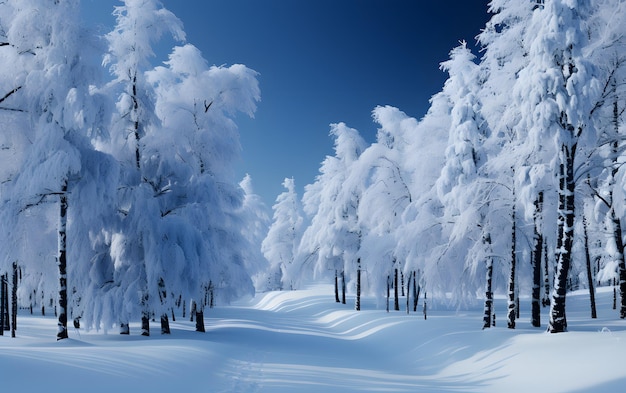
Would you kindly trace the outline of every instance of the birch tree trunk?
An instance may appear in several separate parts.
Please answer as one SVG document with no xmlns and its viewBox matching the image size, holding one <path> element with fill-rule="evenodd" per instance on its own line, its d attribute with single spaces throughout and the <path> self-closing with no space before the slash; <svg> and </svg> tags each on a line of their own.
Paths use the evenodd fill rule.
<svg viewBox="0 0 626 393">
<path fill-rule="evenodd" d="M 591 314 L 591 318 L 593 319 L 597 318 L 596 308 L 595 295 L 594 281 L 592 272 L 591 259 L 589 250 L 589 246 L 587 224 L 586 216 L 583 213 L 583 228 L 584 244 L 586 260 L 586 266 L 590 299 Z"/>
<path fill-rule="evenodd" d="M 534 327 L 540 327 L 541 323 L 540 312 L 540 294 L 542 270 L 543 238 L 540 232 L 539 223 L 543 207 L 543 192 L 539 192 L 534 203 L 535 209 L 533 216 L 533 249 L 531 257 L 532 269 L 532 275 L 533 279 L 532 284 L 531 307 L 531 325 Z"/>
<path fill-rule="evenodd" d="M 345 271 L 342 270 L 341 274 L 342 292 L 342 300 L 341 302 L 342 304 L 346 304 L 346 286 L 345 275 Z"/>
<path fill-rule="evenodd" d="M 544 259 L 543 257 L 544 265 L 544 298 L 541 305 L 545 307 L 550 305 L 550 271 L 548 253 L 548 248 L 546 242 L 544 238 L 543 244 L 544 242 Z"/>
<path fill-rule="evenodd" d="M 486 280 L 485 303 L 483 321 L 483 329 L 492 327 L 493 300 L 492 284 L 493 272 L 493 260 L 491 256 L 486 257 Z M 484 236 L 483 241 L 486 245 L 490 245 L 491 243 L 490 235 L 488 234 Z"/>
<path fill-rule="evenodd" d="M 398 268 L 394 269 L 394 308 L 395 312 L 400 310 L 399 301 L 399 282 L 398 278 L 399 273 L 398 272 Z"/>
<path fill-rule="evenodd" d="M 574 203 L 575 199 L 575 193 L 574 162 L 576 150 L 576 143 L 563 143 L 560 154 L 559 177 L 559 185 L 558 234 L 556 255 L 557 253 L 557 267 L 552 298 L 550 313 L 550 319 L 548 329 L 549 333 L 558 333 L 567 331 L 567 323 L 565 307 L 568 274 L 570 269 L 574 231 L 575 207 Z"/>
<path fill-rule="evenodd" d="M 161 334 L 170 334 L 170 328 L 169 321 L 167 313 L 163 313 L 161 316 L 160 323 L 161 321 Z"/>
<path fill-rule="evenodd" d="M 338 282 L 338 273 L 337 269 L 335 269 L 334 286 L 335 299 L 336 303 L 340 303 L 339 293 Z"/>
<path fill-rule="evenodd" d="M 12 266 L 13 270 L 12 284 L 11 305 L 12 312 L 11 315 L 11 337 L 14 338 L 16 337 L 17 320 L 17 313 L 18 309 L 17 300 L 18 273 L 18 267 L 17 262 L 13 262 Z"/>
<path fill-rule="evenodd" d="M 513 207 L 511 216 L 512 220 L 512 228 L 511 261 L 511 265 L 508 289 L 508 304 L 507 325 L 509 329 L 515 329 L 516 321 L 516 287 L 515 283 L 516 273 L 516 219 L 515 204 Z M 513 192 L 513 200 L 515 200 L 515 192 Z"/>
<path fill-rule="evenodd" d="M 413 311 L 416 312 L 417 310 L 420 292 L 421 288 L 419 284 L 416 276 L 416 272 L 414 270 L 413 275 L 413 279 L 414 283 L 413 290 Z"/>
<path fill-rule="evenodd" d="M 67 303 L 68 305 L 67 290 L 66 241 L 67 217 L 68 204 L 67 199 L 67 180 L 63 180 L 60 196 L 60 203 L 58 237 L 58 254 L 57 261 L 59 272 L 59 296 L 58 305 L 59 309 L 58 316 L 58 323 L 57 340 L 68 339 L 67 322 Z"/>
<path fill-rule="evenodd" d="M 610 210 L 613 235 L 617 251 L 615 258 L 618 262 L 619 278 L 619 286 L 621 298 L 620 309 L 620 319 L 626 318 L 626 264 L 624 252 L 623 236 L 621 226 L 621 219 L 615 213 L 613 197 L 613 189 L 616 185 L 615 179 L 620 165 L 617 161 L 619 154 L 619 143 L 617 140 L 612 143 L 613 159 L 613 164 L 611 174 L 611 183 L 609 189 L 609 196 L 611 205 Z M 620 118 L 619 107 L 615 91 L 617 87 L 614 80 L 613 85 L 614 96 L 613 109 L 613 123 L 615 136 L 618 137 L 619 133 Z"/>
<path fill-rule="evenodd" d="M 361 308 L 361 267 L 360 258 L 358 258 L 357 263 L 357 276 L 356 289 L 355 310 L 360 312 Z"/>
<path fill-rule="evenodd" d="M 5 325 L 6 319 L 5 321 L 5 316 L 6 312 L 5 307 L 6 288 L 6 277 L 3 273 L 0 277 L 0 336 L 4 335 Z"/>
</svg>

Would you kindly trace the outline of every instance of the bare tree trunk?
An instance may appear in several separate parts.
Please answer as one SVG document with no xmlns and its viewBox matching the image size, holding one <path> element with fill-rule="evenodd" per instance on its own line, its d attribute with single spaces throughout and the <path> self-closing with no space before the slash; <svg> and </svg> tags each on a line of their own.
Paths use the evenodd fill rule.
<svg viewBox="0 0 626 393">
<path fill-rule="evenodd" d="M 394 311 L 398 311 L 400 310 L 399 303 L 399 287 L 398 278 L 399 273 L 397 268 L 395 268 L 394 271 Z"/>
<path fill-rule="evenodd" d="M 150 316 L 149 312 L 145 311 L 142 311 L 141 324 L 141 335 L 144 336 L 149 336 L 150 334 L 150 326 L 149 324 L 150 320 Z"/>
<path fill-rule="evenodd" d="M 516 275 L 516 218 L 515 204 L 512 210 L 512 229 L 511 260 L 511 265 L 508 289 L 508 302 L 507 327 L 510 329 L 515 329 L 516 321 L 516 287 L 515 283 Z M 515 200 L 515 192 L 513 192 L 513 200 Z"/>
<path fill-rule="evenodd" d="M 203 308 L 201 307 L 196 309 L 196 331 L 199 332 L 205 332 L 204 318 L 203 313 Z"/>
<path fill-rule="evenodd" d="M 533 216 L 533 249 L 531 257 L 533 282 L 532 286 L 531 305 L 531 325 L 535 327 L 540 327 L 541 323 L 540 310 L 540 295 L 542 268 L 542 263 L 541 259 L 543 251 L 543 237 L 540 232 L 539 223 L 543 208 L 543 192 L 539 192 L 534 203 L 535 209 Z"/>
<path fill-rule="evenodd" d="M 491 256 L 486 257 L 486 280 L 485 303 L 483 321 L 483 329 L 492 327 L 493 301 L 492 283 L 493 273 L 493 260 Z M 490 235 L 488 234 L 484 236 L 483 242 L 487 245 L 490 245 L 491 243 Z"/>
<path fill-rule="evenodd" d="M 413 311 L 415 312 L 417 311 L 419 295 L 421 289 L 416 276 L 416 272 L 414 270 L 413 272 L 413 280 L 414 284 L 413 289 Z"/>
<path fill-rule="evenodd" d="M 13 277 L 11 303 L 12 310 L 11 319 L 11 337 L 14 338 L 16 337 L 17 319 L 17 313 L 18 309 L 17 298 L 18 274 L 18 267 L 17 262 L 13 262 Z"/>
<path fill-rule="evenodd" d="M 134 126 L 134 135 L 136 143 L 135 149 L 136 167 L 139 171 L 141 168 L 140 161 L 141 163 L 140 142 L 141 134 L 139 118 L 139 101 L 137 89 L 137 70 L 134 70 L 134 73 L 132 77 L 132 93 L 131 97 L 133 102 L 133 111 L 135 115 L 134 118 L 135 118 L 133 126 Z"/>
<path fill-rule="evenodd" d="M 361 267 L 360 258 L 358 258 L 357 261 L 357 278 L 356 289 L 355 310 L 360 312 L 361 308 Z"/>
<path fill-rule="evenodd" d="M 120 334 L 123 335 L 130 335 L 129 324 L 128 322 L 120 322 Z"/>
<path fill-rule="evenodd" d="M 57 340 L 68 339 L 67 320 L 67 305 L 68 301 L 67 292 L 66 247 L 67 209 L 68 211 L 67 192 L 67 180 L 63 180 L 60 196 L 59 226 L 58 231 L 58 254 L 57 261 L 59 272 L 59 296 L 58 305 L 59 309 L 58 318 L 58 323 Z"/>
<path fill-rule="evenodd" d="M 615 258 L 618 262 L 619 278 L 619 286 L 621 298 L 620 309 L 620 319 L 626 318 L 626 263 L 624 253 L 623 235 L 621 227 L 621 219 L 615 214 L 615 203 L 613 200 L 613 188 L 616 187 L 616 179 L 620 165 L 617 161 L 620 154 L 619 149 L 619 139 L 617 139 L 620 129 L 620 114 L 618 100 L 618 96 L 616 92 L 617 88 L 617 83 L 613 77 L 612 83 L 613 97 L 614 95 L 613 106 L 613 126 L 616 139 L 612 144 L 613 162 L 609 187 L 610 209 L 610 216 L 613 229 L 613 236 L 617 251 Z"/>
<path fill-rule="evenodd" d="M 7 296 L 7 292 L 6 287 L 7 286 L 6 281 L 7 279 L 5 274 L 0 275 L 0 336 L 4 335 L 4 329 L 8 330 L 5 323 L 8 323 L 8 318 L 5 317 L 6 311 L 5 300 Z"/>
<path fill-rule="evenodd" d="M 169 321 L 167 313 L 163 313 L 161 316 L 160 320 L 161 324 L 161 334 L 170 334 L 170 330 Z"/>
<path fill-rule="evenodd" d="M 591 259 L 589 249 L 587 222 L 586 217 L 583 213 L 583 229 L 584 243 L 586 262 L 586 266 L 590 299 L 591 315 L 592 320 L 597 318 L 595 297 L 595 293 L 593 276 L 592 272 Z"/>
<path fill-rule="evenodd" d="M 548 248 L 545 239 L 543 239 L 544 249 L 544 256 L 543 261 L 544 259 L 544 298 L 541 305 L 545 307 L 550 305 L 550 271 L 548 253 Z"/>
<path fill-rule="evenodd" d="M 345 271 L 342 270 L 341 274 L 342 290 L 342 304 L 346 304 L 346 284 L 345 275 Z"/>
<path fill-rule="evenodd" d="M 559 193 L 558 226 L 559 230 L 557 244 L 557 270 L 555 279 L 550 312 L 550 319 L 548 329 L 549 333 L 557 333 L 567 331 L 567 323 L 565 306 L 568 274 L 570 267 L 574 236 L 575 202 L 575 191 L 574 162 L 576 150 L 576 143 L 569 145 L 563 144 L 561 148 L 561 158 L 559 178 Z"/>
<path fill-rule="evenodd" d="M 337 269 L 335 269 L 334 286 L 335 299 L 336 303 L 340 303 L 339 293 L 338 282 L 338 273 Z"/>
</svg>

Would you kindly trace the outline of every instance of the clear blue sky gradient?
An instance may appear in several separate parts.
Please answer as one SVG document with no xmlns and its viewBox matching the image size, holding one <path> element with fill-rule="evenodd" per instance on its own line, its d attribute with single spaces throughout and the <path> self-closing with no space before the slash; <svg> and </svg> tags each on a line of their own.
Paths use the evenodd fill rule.
<svg viewBox="0 0 626 393">
<path fill-rule="evenodd" d="M 256 191 L 270 207 L 279 193 L 283 191 L 281 184 L 285 177 L 294 177 L 300 196 L 305 184 L 313 182 L 322 160 L 333 152 L 328 124 L 343 121 L 355 128 L 370 142 L 375 140 L 376 126 L 371 119 L 371 111 L 378 105 L 392 105 L 419 119 L 425 114 L 431 96 L 441 90 L 446 76 L 439 68 L 439 63 L 448 59 L 448 52 L 463 40 L 474 46 L 476 36 L 489 18 L 487 11 L 488 0 L 248 0 L 162 0 L 163 4 L 183 21 L 188 41 L 199 48 L 209 63 L 215 65 L 242 63 L 258 72 L 262 98 L 254 119 L 238 118 L 243 150 L 238 176 L 250 173 Z M 83 5 L 87 20 L 106 33 L 114 22 L 110 12 L 121 2 L 114 0 L 85 0 Z M 166 40 L 160 50 L 156 65 L 164 60 L 173 42 Z"/>
</svg>

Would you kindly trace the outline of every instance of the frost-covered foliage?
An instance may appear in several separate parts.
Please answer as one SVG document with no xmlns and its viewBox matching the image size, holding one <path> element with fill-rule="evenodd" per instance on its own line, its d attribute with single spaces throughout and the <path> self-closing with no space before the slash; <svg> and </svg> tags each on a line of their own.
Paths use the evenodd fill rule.
<svg viewBox="0 0 626 393">
<path fill-rule="evenodd" d="M 612 261 L 623 257 L 623 246 L 615 228 L 620 229 L 625 207 L 623 160 L 624 68 L 623 49 L 625 7 L 622 0 L 608 0 L 597 2 L 555 0 L 521 2 L 510 0 L 493 0 L 488 4 L 492 17 L 478 37 L 482 50 L 477 58 L 464 43 L 451 51 L 451 58 L 440 66 L 450 75 L 441 92 L 433 96 L 428 113 L 418 121 L 391 107 L 377 107 L 373 118 L 380 126 L 377 140 L 369 146 L 341 150 L 355 152 L 349 161 L 327 156 L 314 183 L 305 187 L 304 210 L 312 218 L 300 244 L 299 258 L 305 266 L 315 265 L 318 272 L 337 270 L 352 274 L 351 261 L 358 258 L 367 277 L 364 289 L 380 296 L 390 270 L 399 265 L 405 273 L 420 272 L 421 282 L 437 295 L 461 304 L 484 296 L 486 266 L 493 266 L 493 289 L 502 291 L 509 276 L 510 297 L 532 288 L 530 263 L 523 263 L 533 257 L 543 273 L 553 274 L 556 254 L 559 279 L 552 297 L 564 304 L 564 286 L 577 287 L 587 251 L 595 264 L 591 272 L 604 280 L 617 277 L 618 263 Z M 582 233 L 582 198 L 586 199 L 589 236 L 584 243 Z M 520 269 L 509 275 L 515 261 Z M 572 263 L 571 275 L 562 267 Z M 552 287 L 551 276 L 544 279 Z"/>
<path fill-rule="evenodd" d="M 273 221 L 264 240 L 261 245 L 261 251 L 270 264 L 267 274 L 267 290 L 294 289 L 295 279 L 299 278 L 298 270 L 300 267 L 295 262 L 296 251 L 302 235 L 303 218 L 299 200 L 295 188 L 295 182 L 293 178 L 286 178 L 283 183 L 286 190 L 277 197 L 273 210 Z"/>
<path fill-rule="evenodd" d="M 260 94 L 255 72 L 242 65 L 211 67 L 193 45 L 177 46 L 163 66 L 153 67 L 154 46 L 165 32 L 180 42 L 186 38 L 180 21 L 157 0 L 127 0 L 113 10 L 117 24 L 101 41 L 79 22 L 80 1 L 76 0 L 43 1 L 23 0 L 0 3 L 0 65 L 3 71 L 0 81 L 0 111 L 2 155 L 2 233 L 0 271 L 5 271 L 15 259 L 21 266 L 20 303 L 25 306 L 48 307 L 58 296 L 60 313 L 65 313 L 64 297 L 69 299 L 69 312 L 89 328 L 106 329 L 142 316 L 166 314 L 192 299 L 202 308 L 209 297 L 224 301 L 253 292 L 251 274 L 260 271 L 259 233 L 246 232 L 255 214 L 262 223 L 261 209 L 234 179 L 234 165 L 241 150 L 234 116 L 240 112 L 252 117 Z"/>
<path fill-rule="evenodd" d="M 349 127 L 344 123 L 332 124 L 330 133 L 334 138 L 335 155 L 326 157 L 321 166 L 320 173 L 313 184 L 307 185 L 303 196 L 303 210 L 311 218 L 311 223 L 304 231 L 298 252 L 299 258 L 297 263 L 301 274 L 311 273 L 316 277 L 331 277 L 337 271 L 353 272 L 360 245 L 359 241 L 360 233 L 356 217 L 358 196 L 351 187 L 346 187 L 345 183 L 355 163 L 366 147 L 366 143 L 357 130 Z"/>
</svg>

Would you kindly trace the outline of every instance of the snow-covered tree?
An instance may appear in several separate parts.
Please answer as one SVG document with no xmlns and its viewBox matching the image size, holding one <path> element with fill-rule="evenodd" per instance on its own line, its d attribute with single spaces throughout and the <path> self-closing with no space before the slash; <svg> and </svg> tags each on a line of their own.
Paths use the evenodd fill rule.
<svg viewBox="0 0 626 393">
<path fill-rule="evenodd" d="M 244 258 L 246 265 L 246 269 L 251 276 L 256 290 L 261 290 L 265 288 L 267 283 L 266 277 L 266 273 L 269 267 L 269 263 L 266 259 L 261 251 L 262 243 L 266 236 L 271 222 L 267 207 L 259 195 L 254 192 L 251 175 L 246 174 L 239 184 L 244 193 L 243 203 L 240 213 L 242 217 L 243 223 L 242 233 L 251 245 L 249 249 L 250 255 Z"/>
<path fill-rule="evenodd" d="M 92 39 L 79 25 L 79 1 L 71 0 L 50 2 L 34 1 L 3 3 L 3 21 L 7 44 L 5 49 L 18 54 L 12 58 L 19 63 L 5 65 L 10 68 L 22 64 L 21 73 L 13 80 L 21 87 L 10 95 L 16 94 L 13 109 L 26 117 L 20 120 L 28 142 L 13 147 L 21 149 L 22 159 L 20 166 L 11 183 L 9 214 L 14 214 L 10 222 L 21 221 L 28 213 L 45 211 L 43 204 L 56 200 L 58 222 L 55 226 L 58 241 L 56 257 L 59 277 L 58 304 L 58 339 L 67 338 L 68 298 L 68 271 L 80 271 L 84 256 L 88 261 L 92 253 L 90 233 L 97 230 L 93 220 L 107 203 L 103 203 L 111 193 L 107 192 L 115 179 L 106 168 L 115 168 L 114 163 L 104 154 L 94 151 L 90 138 L 94 138 L 102 127 L 99 114 L 101 101 L 88 85 L 95 80 L 94 69 L 86 62 Z M 43 258 L 23 261 L 24 269 L 34 275 L 45 272 Z M 44 214 L 43 223 L 50 224 L 48 212 Z M 50 252 L 39 249 L 44 256 Z M 90 193 L 97 188 L 98 194 Z M 80 285 L 71 284 L 73 289 Z"/>
<path fill-rule="evenodd" d="M 273 221 L 261 246 L 262 253 L 270 263 L 268 274 L 268 290 L 281 290 L 285 288 L 293 289 L 295 279 L 299 278 L 299 273 L 293 270 L 297 268 L 294 262 L 298 245 L 302 235 L 303 219 L 300 204 L 295 187 L 295 182 L 293 178 L 285 178 L 283 185 L 286 190 L 277 197 L 273 210 Z"/>
<path fill-rule="evenodd" d="M 345 187 L 362 190 L 357 212 L 363 240 L 361 250 L 362 269 L 367 273 L 369 286 L 372 292 L 378 295 L 382 294 L 387 282 L 393 277 L 395 309 L 399 309 L 398 299 L 399 275 L 404 273 L 404 262 L 395 254 L 396 244 L 394 233 L 401 222 L 402 213 L 413 199 L 407 183 L 407 175 L 403 166 L 404 153 L 407 147 L 404 133 L 412 131 L 414 123 L 406 127 L 386 126 L 378 129 L 377 142 L 369 146 L 360 156 L 350 173 L 350 177 L 346 180 Z M 377 107 L 373 113 L 375 118 L 388 116 L 396 108 L 386 107 Z"/>
<path fill-rule="evenodd" d="M 494 256 L 493 247 L 495 229 L 487 218 L 490 207 L 489 185 L 484 181 L 486 174 L 482 169 L 487 160 L 485 142 L 490 133 L 481 113 L 481 104 L 478 98 L 480 69 L 474 62 L 474 56 L 463 42 L 451 52 L 450 60 L 441 65 L 450 75 L 444 86 L 443 93 L 447 95 L 450 102 L 450 112 L 451 120 L 448 147 L 445 154 L 445 162 L 436 184 L 438 196 L 444 208 L 442 221 L 451 224 L 444 227 L 449 237 L 450 247 L 449 252 L 457 253 L 459 248 L 466 251 L 458 256 L 450 255 L 445 259 L 454 261 L 469 250 L 462 271 L 468 268 L 472 276 L 477 270 L 479 262 L 484 262 L 486 267 L 486 294 L 484 320 L 484 327 L 491 327 L 493 296 L 492 281 Z M 475 288 L 464 288 L 461 279 L 459 290 L 473 292 Z M 451 271 L 459 267 L 450 266 Z"/>
<path fill-rule="evenodd" d="M 600 217 L 590 215 L 589 223 L 604 221 L 610 235 L 603 243 L 607 246 L 604 255 L 608 263 L 602 268 L 601 274 L 604 279 L 619 276 L 621 297 L 620 318 L 626 317 L 626 264 L 624 260 L 624 251 L 622 221 L 624 214 L 623 174 L 622 165 L 624 111 L 626 95 L 626 59 L 623 54 L 626 49 L 625 31 L 626 15 L 626 4 L 620 1 L 606 0 L 595 5 L 593 17 L 589 23 L 591 35 L 589 48 L 585 53 L 587 57 L 592 59 L 597 66 L 596 71 L 603 87 L 600 100 L 594 108 L 593 118 L 597 128 L 600 141 L 597 157 L 602 161 L 598 166 L 602 168 L 601 173 L 586 181 L 597 202 L 596 211 Z M 593 296 L 593 289 L 590 284 L 590 292 Z"/>
<path fill-rule="evenodd" d="M 129 319 L 137 312 L 137 307 L 141 307 L 142 321 L 142 334 L 149 335 L 150 299 L 142 227 L 151 223 L 142 221 L 158 213 L 158 206 L 146 203 L 155 197 L 168 192 L 167 184 L 161 184 L 145 176 L 143 167 L 151 157 L 145 152 L 144 139 L 149 129 L 159 125 L 154 113 L 154 99 L 151 87 L 146 80 L 145 73 L 151 66 L 150 61 L 155 55 L 152 47 L 167 31 L 178 41 L 185 39 L 181 22 L 157 0 L 125 0 L 121 6 L 115 7 L 116 26 L 106 37 L 109 49 L 103 63 L 108 66 L 114 78 L 109 88 L 112 94 L 119 94 L 116 113 L 113 117 L 112 123 L 110 151 L 122 165 L 120 193 L 120 210 L 124 216 L 122 225 L 115 235 L 112 243 L 121 248 L 112 252 L 115 269 L 113 281 L 122 280 L 116 286 L 116 291 L 120 291 L 115 301 L 121 334 L 128 334 Z"/>
<path fill-rule="evenodd" d="M 548 157 L 554 152 L 548 161 L 558 178 L 557 243 L 556 247 L 557 269 L 552 299 L 549 326 L 549 332 L 561 332 L 567 329 L 565 309 L 566 283 L 570 267 L 574 234 L 576 177 L 575 173 L 577 152 L 585 153 L 585 148 L 593 148 L 596 144 L 596 134 L 590 116 L 598 95 L 598 84 L 592 63 L 585 57 L 583 51 L 588 41 L 584 19 L 589 15 L 590 4 L 585 1 L 571 1 L 551 0 L 534 10 L 527 36 L 529 63 L 520 71 L 516 93 L 522 98 L 521 115 L 528 126 L 528 141 L 538 155 Z M 554 145 L 545 146 L 548 139 L 554 141 Z"/>
<path fill-rule="evenodd" d="M 352 193 L 344 188 L 344 183 L 349 174 L 350 169 L 366 147 L 366 143 L 356 130 L 348 127 L 343 123 L 331 125 L 331 134 L 335 139 L 334 147 L 335 155 L 326 157 L 320 168 L 320 173 L 316 178 L 314 183 L 307 185 L 302 199 L 304 212 L 310 217 L 310 224 L 304 231 L 298 252 L 298 265 L 303 273 L 312 271 L 315 276 L 326 276 L 330 270 L 335 274 L 335 297 L 339 302 L 337 276 L 341 275 L 343 293 L 342 300 L 345 304 L 345 275 L 354 271 L 355 254 L 358 249 L 358 234 L 354 224 L 356 224 L 356 206 L 350 201 L 345 199 Z"/>
</svg>

